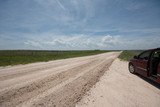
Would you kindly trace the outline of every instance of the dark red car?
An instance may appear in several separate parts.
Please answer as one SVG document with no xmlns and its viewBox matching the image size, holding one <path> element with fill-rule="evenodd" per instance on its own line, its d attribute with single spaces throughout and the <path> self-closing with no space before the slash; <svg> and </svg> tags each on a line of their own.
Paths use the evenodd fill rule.
<svg viewBox="0 0 160 107">
<path fill-rule="evenodd" d="M 129 65 L 129 71 L 132 73 L 136 73 L 148 78 L 160 84 L 160 48 L 156 48 L 158 49 L 154 49 L 148 50 L 143 52 L 137 56 L 134 56 L 134 58 L 130 60 Z"/>
</svg>

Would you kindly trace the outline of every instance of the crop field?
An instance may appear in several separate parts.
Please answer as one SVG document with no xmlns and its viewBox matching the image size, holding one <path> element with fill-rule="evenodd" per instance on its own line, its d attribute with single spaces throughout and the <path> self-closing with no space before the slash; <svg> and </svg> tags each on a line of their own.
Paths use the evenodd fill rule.
<svg viewBox="0 0 160 107">
<path fill-rule="evenodd" d="M 0 66 L 14 65 L 21 64 L 33 63 L 34 62 L 47 61 L 61 59 L 76 57 L 91 55 L 99 54 L 102 53 L 107 52 L 109 51 L 101 50 L 93 50 L 77 51 L 52 51 L 36 50 L 38 51 L 34 50 L 1 50 L 0 53 Z"/>
<path fill-rule="evenodd" d="M 142 51 L 143 50 L 127 50 L 123 51 L 120 55 L 119 58 L 122 60 L 128 61 L 136 55 L 140 54 Z"/>
</svg>

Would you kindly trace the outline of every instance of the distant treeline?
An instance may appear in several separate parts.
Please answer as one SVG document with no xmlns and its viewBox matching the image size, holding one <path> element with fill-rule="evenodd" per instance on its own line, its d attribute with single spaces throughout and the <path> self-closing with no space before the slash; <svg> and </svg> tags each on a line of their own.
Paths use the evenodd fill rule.
<svg viewBox="0 0 160 107">
<path fill-rule="evenodd" d="M 47 61 L 61 59 L 76 57 L 91 55 L 99 54 L 102 53 L 107 52 L 109 51 L 103 50 L 87 50 L 81 51 L 77 50 L 71 51 L 55 51 L 39 50 L 0 50 L 0 66 L 14 65 L 21 64 L 33 63 L 34 62 Z"/>
</svg>

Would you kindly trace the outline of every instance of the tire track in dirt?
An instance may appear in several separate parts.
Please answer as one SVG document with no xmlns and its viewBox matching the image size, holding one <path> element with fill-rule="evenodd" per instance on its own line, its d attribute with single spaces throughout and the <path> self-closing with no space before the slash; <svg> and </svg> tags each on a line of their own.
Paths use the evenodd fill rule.
<svg viewBox="0 0 160 107">
<path fill-rule="evenodd" d="M 107 64 L 104 65 L 104 62 L 100 64 L 97 66 L 93 67 L 90 69 L 84 72 L 79 73 L 76 77 L 68 79 L 70 80 L 65 81 L 61 84 L 48 90 L 36 97 L 31 99 L 30 100 L 26 102 L 21 105 L 19 105 L 24 107 L 33 106 L 48 106 L 46 107 L 52 106 L 50 107 L 54 106 L 54 105 L 59 107 L 64 106 L 75 106 L 76 102 L 80 100 L 83 95 L 97 82 L 99 78 L 107 69 L 112 62 L 114 60 L 109 60 Z M 78 83 L 80 84 L 77 84 Z"/>
</svg>

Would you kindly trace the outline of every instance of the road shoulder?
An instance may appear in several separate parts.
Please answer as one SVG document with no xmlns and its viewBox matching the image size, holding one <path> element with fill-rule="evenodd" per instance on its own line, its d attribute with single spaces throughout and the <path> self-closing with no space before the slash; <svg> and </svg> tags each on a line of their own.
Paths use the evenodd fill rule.
<svg viewBox="0 0 160 107">
<path fill-rule="evenodd" d="M 144 107 L 159 107 L 160 103 L 160 90 L 157 88 L 136 75 L 130 74 L 128 70 L 128 62 L 121 61 L 117 58 L 112 64 L 109 69 L 109 70 L 105 72 L 105 73 L 101 78 L 99 82 L 85 95 L 80 102 L 78 102 L 76 106 L 79 107 L 116 107 L 114 106 L 123 107 L 133 107 L 137 106 Z"/>
</svg>

